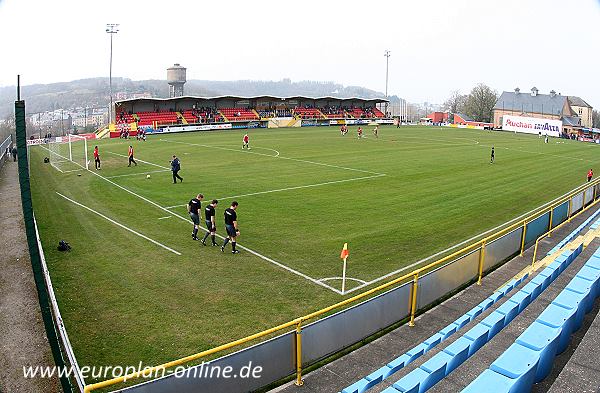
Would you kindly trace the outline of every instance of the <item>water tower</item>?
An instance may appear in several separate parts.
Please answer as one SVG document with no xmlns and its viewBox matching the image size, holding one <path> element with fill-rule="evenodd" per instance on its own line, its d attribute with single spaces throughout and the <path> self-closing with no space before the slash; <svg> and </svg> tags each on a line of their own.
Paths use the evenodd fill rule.
<svg viewBox="0 0 600 393">
<path fill-rule="evenodd" d="M 172 97 L 180 97 L 184 95 L 184 85 L 186 82 L 186 68 L 181 66 L 176 63 L 171 67 L 167 69 L 167 81 L 169 85 L 169 95 L 172 99 Z"/>
</svg>

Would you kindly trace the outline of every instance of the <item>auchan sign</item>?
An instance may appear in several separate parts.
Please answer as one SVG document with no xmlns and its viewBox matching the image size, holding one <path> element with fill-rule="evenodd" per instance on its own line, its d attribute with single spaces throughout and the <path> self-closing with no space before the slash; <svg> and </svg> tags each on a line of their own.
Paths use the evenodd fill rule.
<svg viewBox="0 0 600 393">
<path fill-rule="evenodd" d="M 502 128 L 505 130 L 524 133 L 539 134 L 557 137 L 560 136 L 562 129 L 562 121 L 558 120 L 544 119 L 528 117 L 505 115 L 504 114 Z"/>
</svg>

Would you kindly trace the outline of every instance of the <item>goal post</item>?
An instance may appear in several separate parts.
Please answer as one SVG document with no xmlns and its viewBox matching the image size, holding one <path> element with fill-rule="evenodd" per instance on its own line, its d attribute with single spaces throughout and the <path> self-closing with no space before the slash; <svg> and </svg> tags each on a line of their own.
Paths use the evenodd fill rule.
<svg viewBox="0 0 600 393">
<path fill-rule="evenodd" d="M 87 138 L 78 135 L 68 134 L 69 160 L 81 166 L 87 170 L 89 169 L 88 148 L 87 142 Z"/>
<path fill-rule="evenodd" d="M 51 166 L 58 170 L 60 172 L 71 172 L 79 170 L 89 170 L 88 150 L 87 139 L 81 136 L 69 134 L 63 137 L 56 137 L 55 140 L 48 143 L 49 158 Z"/>
</svg>

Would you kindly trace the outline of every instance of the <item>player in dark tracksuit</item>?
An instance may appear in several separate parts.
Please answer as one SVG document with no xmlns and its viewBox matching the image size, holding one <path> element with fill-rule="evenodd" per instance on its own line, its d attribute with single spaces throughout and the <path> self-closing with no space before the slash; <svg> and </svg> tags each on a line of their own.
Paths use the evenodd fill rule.
<svg viewBox="0 0 600 393">
<path fill-rule="evenodd" d="M 198 240 L 197 234 L 198 232 L 200 221 L 200 214 L 201 202 L 203 199 L 203 194 L 198 194 L 196 198 L 191 199 L 188 204 L 188 212 L 192 221 L 194 225 L 192 235 L 192 240 Z"/>
<path fill-rule="evenodd" d="M 210 234 L 213 246 L 218 246 L 215 239 L 216 230 L 216 226 L 215 209 L 217 206 L 218 202 L 215 198 L 210 204 L 205 207 L 205 220 L 207 231 L 204 236 L 202 240 L 202 244 L 206 247 L 206 240 Z"/>
<path fill-rule="evenodd" d="M 236 250 L 236 239 L 240 232 L 238 228 L 237 221 L 237 217 L 236 210 L 238 206 L 238 202 L 233 201 L 230 208 L 225 209 L 224 213 L 225 225 L 228 237 L 226 237 L 222 246 L 221 247 L 221 251 L 224 252 L 225 245 L 231 240 L 233 254 L 238 254 L 240 250 Z"/>
<path fill-rule="evenodd" d="M 169 163 L 171 163 L 171 169 L 173 177 L 173 183 L 175 184 L 178 182 L 175 180 L 179 179 L 181 183 L 184 179 L 182 177 L 178 175 L 178 173 L 181 168 L 179 159 L 174 155 L 173 156 L 173 160 Z"/>
<path fill-rule="evenodd" d="M 495 154 L 494 147 L 492 147 L 491 152 L 491 156 L 490 163 L 494 163 L 495 158 Z"/>
</svg>

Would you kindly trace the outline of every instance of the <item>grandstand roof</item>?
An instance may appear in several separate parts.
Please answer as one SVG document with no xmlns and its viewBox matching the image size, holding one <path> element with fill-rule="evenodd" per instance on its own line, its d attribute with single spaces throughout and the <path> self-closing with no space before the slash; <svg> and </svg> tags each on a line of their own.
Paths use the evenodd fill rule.
<svg viewBox="0 0 600 393">
<path fill-rule="evenodd" d="M 207 97 L 195 96 L 186 96 L 167 98 L 137 98 L 121 100 L 116 101 L 115 103 L 128 103 L 139 102 L 160 101 L 165 102 L 189 99 L 200 101 L 221 100 L 225 99 L 244 100 L 272 99 L 284 101 L 289 100 L 336 100 L 343 101 L 354 100 L 377 103 L 385 103 L 390 101 L 384 98 L 372 98 L 350 97 L 342 97 L 324 96 L 320 97 L 298 96 L 293 96 L 283 97 L 267 95 L 251 96 L 244 96 L 224 95 L 222 96 Z"/>
<path fill-rule="evenodd" d="M 526 93 L 517 93 L 504 91 L 498 99 L 493 109 L 499 110 L 524 112 L 528 112 L 557 115 L 561 115 L 567 96 L 538 94 L 536 96 Z"/>
</svg>

